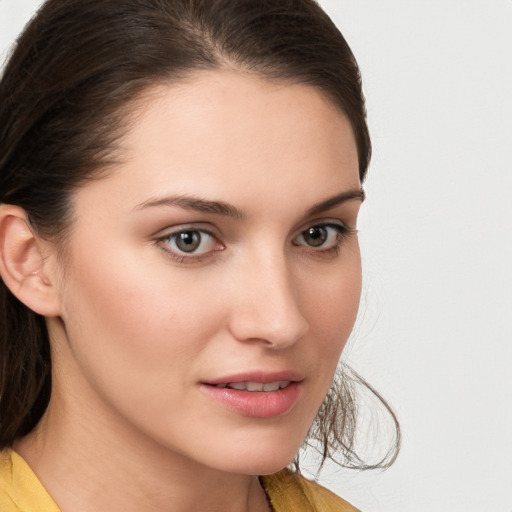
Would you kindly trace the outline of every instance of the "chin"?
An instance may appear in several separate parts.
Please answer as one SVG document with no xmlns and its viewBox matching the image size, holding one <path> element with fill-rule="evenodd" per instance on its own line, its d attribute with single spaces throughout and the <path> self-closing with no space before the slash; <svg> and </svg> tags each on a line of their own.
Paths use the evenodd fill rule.
<svg viewBox="0 0 512 512">
<path fill-rule="evenodd" d="M 276 473 L 289 465 L 295 458 L 301 447 L 310 427 L 310 422 L 305 420 L 301 415 L 291 415 L 285 418 L 277 419 L 269 425 L 265 420 L 254 422 L 250 427 L 241 425 L 232 429 L 228 435 L 216 435 L 217 446 L 211 453 L 211 462 L 216 465 L 222 465 L 225 472 L 252 475 L 266 475 Z M 309 420 L 309 414 L 305 417 Z"/>
<path fill-rule="evenodd" d="M 296 455 L 300 447 L 300 442 L 292 445 L 283 442 L 279 447 L 274 443 L 264 444 L 257 442 L 249 449 L 242 449 L 235 451 L 235 445 L 231 454 L 225 454 L 222 464 L 223 470 L 232 473 L 251 475 L 267 475 L 275 473 L 288 466 L 292 461 Z"/>
<path fill-rule="evenodd" d="M 286 460 L 281 458 L 277 458 L 262 460 L 261 459 L 255 460 L 248 460 L 236 462 L 222 468 L 225 472 L 243 475 L 255 475 L 262 476 L 276 473 L 288 466 L 296 455 L 294 453 L 291 457 L 287 457 Z"/>
</svg>

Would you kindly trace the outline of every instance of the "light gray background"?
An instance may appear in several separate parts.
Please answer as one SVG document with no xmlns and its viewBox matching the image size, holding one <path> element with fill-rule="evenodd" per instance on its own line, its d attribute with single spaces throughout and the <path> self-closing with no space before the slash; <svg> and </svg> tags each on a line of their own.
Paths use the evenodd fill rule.
<svg viewBox="0 0 512 512">
<path fill-rule="evenodd" d="M 325 0 L 321 2 L 347 38 L 360 64 L 363 73 L 374 151 L 360 227 L 365 272 L 364 315 L 346 355 L 352 364 L 392 402 L 400 418 L 404 435 L 402 454 L 394 466 L 384 473 L 337 471 L 328 466 L 320 480 L 366 512 L 445 512 L 512 512 L 512 64 L 512 0 Z M 39 2 L 34 0 L 0 0 L 0 51 L 3 60 L 6 50 Z"/>
</svg>

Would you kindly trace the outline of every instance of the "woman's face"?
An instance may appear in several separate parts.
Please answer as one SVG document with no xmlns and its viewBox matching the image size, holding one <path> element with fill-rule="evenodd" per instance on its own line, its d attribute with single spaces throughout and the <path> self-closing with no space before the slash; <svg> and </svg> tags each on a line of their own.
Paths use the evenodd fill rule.
<svg viewBox="0 0 512 512">
<path fill-rule="evenodd" d="M 186 84 L 163 86 L 146 95 L 136 108 L 130 130 L 121 143 L 123 162 L 108 176 L 80 188 L 74 198 L 74 222 L 59 285 L 61 320 L 49 322 L 54 350 L 54 398 L 69 407 L 78 406 L 90 432 L 116 432 L 117 440 L 131 439 L 157 446 L 164 452 L 190 462 L 230 472 L 253 474 L 274 472 L 287 464 L 295 455 L 331 383 L 337 362 L 354 322 L 358 306 L 361 280 L 360 257 L 355 228 L 361 197 L 356 146 L 349 122 L 320 92 L 307 86 L 271 83 L 251 76 L 229 72 L 197 72 Z"/>
</svg>

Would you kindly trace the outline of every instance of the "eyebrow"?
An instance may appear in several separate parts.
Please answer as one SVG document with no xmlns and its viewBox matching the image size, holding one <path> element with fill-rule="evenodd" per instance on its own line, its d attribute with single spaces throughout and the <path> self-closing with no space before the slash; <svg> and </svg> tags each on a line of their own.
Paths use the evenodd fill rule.
<svg viewBox="0 0 512 512">
<path fill-rule="evenodd" d="M 160 206 L 171 207 L 176 206 L 186 210 L 197 211 L 197 212 L 213 214 L 240 219 L 245 218 L 245 213 L 232 205 L 221 201 L 212 201 L 193 196 L 181 195 L 179 196 L 171 196 L 149 200 L 142 203 L 135 208 L 138 209 L 143 209 L 151 207 L 162 207 Z"/>
<path fill-rule="evenodd" d="M 230 217 L 237 219 L 242 219 L 246 218 L 245 212 L 230 204 L 220 201 L 212 201 L 203 199 L 195 196 L 181 195 L 177 196 L 170 196 L 148 200 L 136 206 L 136 210 L 154 207 L 178 207 L 187 210 Z M 359 188 L 346 191 L 318 203 L 313 206 L 306 212 L 306 216 L 312 216 L 334 208 L 345 202 L 358 199 L 363 202 L 365 198 L 365 193 L 363 189 Z"/>
<path fill-rule="evenodd" d="M 335 196 L 322 201 L 313 206 L 307 211 L 306 216 L 310 216 L 319 214 L 336 207 L 348 201 L 355 200 L 360 200 L 362 203 L 366 197 L 364 190 L 361 188 L 344 191 Z"/>
</svg>

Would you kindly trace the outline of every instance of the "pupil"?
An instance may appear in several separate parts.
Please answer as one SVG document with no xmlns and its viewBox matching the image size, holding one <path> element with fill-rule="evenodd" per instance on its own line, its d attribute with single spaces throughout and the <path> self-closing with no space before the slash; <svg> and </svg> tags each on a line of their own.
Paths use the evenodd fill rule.
<svg viewBox="0 0 512 512">
<path fill-rule="evenodd" d="M 197 249 L 201 241 L 201 237 L 198 231 L 186 231 L 186 232 L 182 232 L 177 235 L 176 240 L 176 244 L 178 248 L 182 251 L 187 252 L 192 252 Z"/>
<path fill-rule="evenodd" d="M 317 247 L 323 244 L 327 239 L 328 235 L 326 229 L 321 227 L 313 227 L 309 229 L 304 233 L 304 238 L 309 245 Z"/>
</svg>

